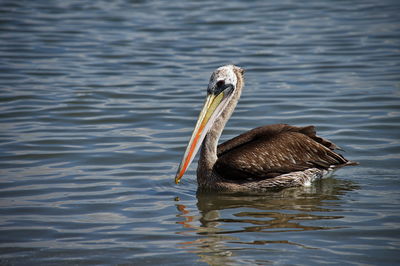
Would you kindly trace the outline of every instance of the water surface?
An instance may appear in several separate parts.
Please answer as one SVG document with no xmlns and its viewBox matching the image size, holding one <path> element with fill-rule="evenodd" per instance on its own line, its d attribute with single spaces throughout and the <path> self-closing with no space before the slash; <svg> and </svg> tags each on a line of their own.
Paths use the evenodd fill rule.
<svg viewBox="0 0 400 266">
<path fill-rule="evenodd" d="M 0 265 L 132 264 L 137 265 L 262 265 L 279 264 L 314 265 L 325 264 L 386 265 L 399 264 L 400 230 L 399 198 L 400 120 L 400 26 L 399 22 L 400 6 L 396 1 L 278 1 L 111 1 L 1 1 L 0 13 Z M 230 62 L 246 69 L 246 86 L 241 100 L 222 137 L 223 141 L 257 126 L 275 123 L 317 126 L 319 134 L 343 147 L 346 158 L 360 162 L 361 166 L 344 168 L 330 178 L 318 181 L 308 188 L 293 188 L 261 194 L 197 193 L 194 162 L 178 187 L 172 181 L 201 106 L 210 74 L 217 67 Z"/>
</svg>

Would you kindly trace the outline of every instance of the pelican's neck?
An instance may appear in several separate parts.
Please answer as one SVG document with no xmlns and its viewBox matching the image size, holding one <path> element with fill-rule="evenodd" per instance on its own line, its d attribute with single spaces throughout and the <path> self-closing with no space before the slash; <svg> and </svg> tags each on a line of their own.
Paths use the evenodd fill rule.
<svg viewBox="0 0 400 266">
<path fill-rule="evenodd" d="M 217 119 L 205 137 L 202 143 L 200 154 L 200 160 L 199 158 L 197 173 L 199 183 L 205 182 L 207 178 L 211 176 L 212 170 L 214 165 L 218 159 L 217 154 L 217 150 L 218 142 L 225 125 L 231 116 L 236 106 L 241 94 L 242 87 L 240 85 L 234 93 L 230 102 Z"/>
</svg>

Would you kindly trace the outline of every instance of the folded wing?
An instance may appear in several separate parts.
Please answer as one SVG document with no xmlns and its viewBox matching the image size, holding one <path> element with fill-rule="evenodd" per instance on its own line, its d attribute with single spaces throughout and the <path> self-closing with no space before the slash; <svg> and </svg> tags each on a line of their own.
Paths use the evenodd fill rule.
<svg viewBox="0 0 400 266">
<path fill-rule="evenodd" d="M 309 168 L 330 169 L 336 168 L 348 164 L 352 164 L 341 155 L 333 151 L 339 147 L 325 139 L 318 137 L 313 126 L 303 127 L 297 127 L 284 124 L 275 124 L 256 128 L 238 136 L 218 146 L 217 151 L 218 159 L 214 167 L 219 175 L 227 179 L 237 180 L 260 179 L 270 178 L 292 172 L 305 170 Z"/>
</svg>

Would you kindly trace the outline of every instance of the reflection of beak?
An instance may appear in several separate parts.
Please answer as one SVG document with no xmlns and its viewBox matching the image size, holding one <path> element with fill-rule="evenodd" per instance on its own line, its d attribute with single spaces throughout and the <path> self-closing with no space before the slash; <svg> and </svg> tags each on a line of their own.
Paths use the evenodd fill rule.
<svg viewBox="0 0 400 266">
<path fill-rule="evenodd" d="M 222 92 L 217 95 L 212 94 L 208 94 L 206 100 L 195 127 L 183 157 L 175 177 L 175 183 L 178 184 L 180 180 L 191 163 L 200 147 L 202 142 L 212 125 L 225 107 L 227 102 L 230 97 L 232 90 L 227 90 Z"/>
</svg>

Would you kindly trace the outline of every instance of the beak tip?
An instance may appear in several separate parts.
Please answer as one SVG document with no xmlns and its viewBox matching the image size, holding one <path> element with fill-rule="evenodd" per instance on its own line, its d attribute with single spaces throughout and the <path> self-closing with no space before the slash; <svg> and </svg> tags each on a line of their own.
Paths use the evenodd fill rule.
<svg viewBox="0 0 400 266">
<path fill-rule="evenodd" d="M 179 184 L 182 177 L 179 173 L 180 172 L 178 172 L 175 177 L 175 184 Z"/>
</svg>

